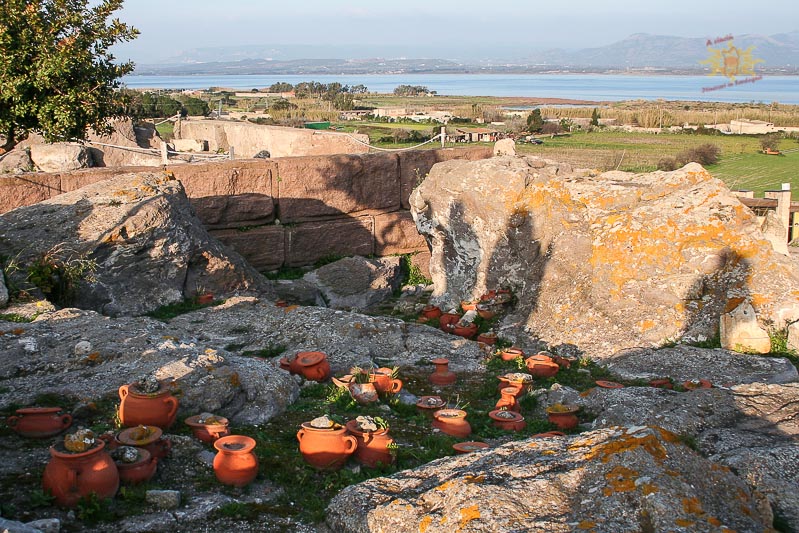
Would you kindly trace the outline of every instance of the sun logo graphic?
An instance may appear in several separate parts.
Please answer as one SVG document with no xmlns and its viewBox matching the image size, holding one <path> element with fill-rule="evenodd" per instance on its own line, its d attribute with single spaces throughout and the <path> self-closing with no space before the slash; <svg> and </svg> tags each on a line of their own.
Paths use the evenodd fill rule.
<svg viewBox="0 0 799 533">
<path fill-rule="evenodd" d="M 762 76 L 756 75 L 754 68 L 757 64 L 765 62 L 761 59 L 755 58 L 752 51 L 754 46 L 742 49 L 734 45 L 732 36 L 728 35 L 712 41 L 708 40 L 706 44 L 709 54 L 708 58 L 698 63 L 710 66 L 709 76 L 725 76 L 730 82 L 715 87 L 703 88 L 703 92 L 725 88 L 746 83 L 750 83 L 762 79 Z M 749 77 L 737 81 L 736 78 L 745 76 Z M 722 45 L 717 48 L 713 45 Z"/>
</svg>

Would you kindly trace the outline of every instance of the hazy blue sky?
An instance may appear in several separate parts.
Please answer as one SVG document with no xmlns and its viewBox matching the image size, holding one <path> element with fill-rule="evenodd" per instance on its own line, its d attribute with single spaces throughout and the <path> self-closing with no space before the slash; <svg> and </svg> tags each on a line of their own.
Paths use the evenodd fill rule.
<svg viewBox="0 0 799 533">
<path fill-rule="evenodd" d="M 766 2 L 703 0 L 677 0 L 649 2 L 645 0 L 482 0 L 403 0 L 392 2 L 369 0 L 299 0 L 290 1 L 260 0 L 196 0 L 179 2 L 164 0 L 128 0 L 118 17 L 142 31 L 138 40 L 117 48 L 117 56 L 123 59 L 131 58 L 139 62 L 152 62 L 178 55 L 181 51 L 202 47 L 268 44 L 363 44 L 363 57 L 370 57 L 370 45 L 429 45 L 433 57 L 436 45 L 453 45 L 460 41 L 488 48 L 493 45 L 516 46 L 523 48 L 577 48 L 605 45 L 638 32 L 692 37 L 713 37 L 728 34 L 772 34 L 799 30 L 799 1 L 779 0 Z"/>
</svg>

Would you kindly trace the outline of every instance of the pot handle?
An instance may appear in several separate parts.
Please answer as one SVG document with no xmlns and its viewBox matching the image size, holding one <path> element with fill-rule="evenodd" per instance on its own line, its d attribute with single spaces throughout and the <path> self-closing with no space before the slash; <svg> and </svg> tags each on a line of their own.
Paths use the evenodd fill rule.
<svg viewBox="0 0 799 533">
<path fill-rule="evenodd" d="M 347 448 L 346 453 L 349 453 L 354 452 L 357 447 L 357 441 L 355 437 L 350 435 L 348 435 L 343 438 L 350 444 Z"/>
<path fill-rule="evenodd" d="M 179 402 L 175 397 L 171 396 L 167 396 L 164 400 L 164 404 L 165 403 L 171 406 L 167 416 L 171 421 L 175 415 L 177 411 Z"/>
<path fill-rule="evenodd" d="M 172 442 L 171 440 L 167 438 L 162 438 L 164 439 L 160 439 L 159 445 L 163 451 L 163 454 L 166 455 L 171 451 L 172 446 Z"/>
<path fill-rule="evenodd" d="M 70 492 L 78 492 L 77 479 L 79 472 L 76 470 L 71 468 L 67 468 L 66 471 L 67 484 Z"/>
<path fill-rule="evenodd" d="M 125 384 L 125 385 L 120 386 L 118 390 L 118 394 L 121 400 L 124 400 L 127 395 L 128 395 L 129 391 L 129 385 Z"/>
<path fill-rule="evenodd" d="M 305 434 L 305 429 L 303 428 L 301 428 L 298 432 L 296 436 L 298 441 L 301 442 Z"/>
<path fill-rule="evenodd" d="M 391 388 L 390 393 L 394 394 L 398 393 L 402 389 L 403 383 L 402 381 L 398 379 L 394 379 L 391 383 Z"/>
<path fill-rule="evenodd" d="M 15 416 L 11 416 L 7 418 L 6 423 L 9 427 L 14 428 L 17 424 L 20 418 L 21 417 Z"/>
<path fill-rule="evenodd" d="M 71 414 L 65 414 L 61 416 L 61 423 L 63 428 L 65 428 L 69 427 L 72 423 L 73 419 Z"/>
</svg>

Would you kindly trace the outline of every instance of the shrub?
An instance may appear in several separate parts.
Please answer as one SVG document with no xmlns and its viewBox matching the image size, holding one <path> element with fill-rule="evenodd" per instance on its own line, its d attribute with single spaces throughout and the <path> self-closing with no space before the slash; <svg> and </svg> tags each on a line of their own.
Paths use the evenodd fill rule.
<svg viewBox="0 0 799 533">
<path fill-rule="evenodd" d="M 678 165 L 677 160 L 673 157 L 662 157 L 658 162 L 657 166 L 658 170 L 667 171 L 672 171 L 677 169 Z"/>
<path fill-rule="evenodd" d="M 777 150 L 779 142 L 779 136 L 774 134 L 768 134 L 761 137 L 760 144 L 763 150 Z"/>
<path fill-rule="evenodd" d="M 704 165 L 717 164 L 721 150 L 718 146 L 710 143 L 706 143 L 701 145 L 694 147 L 679 153 L 676 158 L 679 167 L 691 162 L 695 162 Z"/>
</svg>

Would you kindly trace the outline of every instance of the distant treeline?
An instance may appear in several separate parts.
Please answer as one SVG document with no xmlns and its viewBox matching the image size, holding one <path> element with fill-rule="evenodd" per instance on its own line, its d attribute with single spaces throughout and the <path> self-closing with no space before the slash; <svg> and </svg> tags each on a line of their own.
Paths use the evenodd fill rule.
<svg viewBox="0 0 799 533">
<path fill-rule="evenodd" d="M 272 93 L 283 93 L 294 92 L 297 98 L 311 98 L 316 97 L 328 100 L 333 100 L 335 96 L 342 93 L 351 94 L 367 94 L 368 88 L 361 84 L 353 86 L 346 85 L 336 82 L 326 84 L 313 81 L 309 82 L 302 82 L 295 85 L 284 82 L 275 83 L 267 88 L 267 92 Z"/>
<path fill-rule="evenodd" d="M 208 103 L 201 99 L 185 95 L 169 95 L 157 92 L 142 92 L 130 90 L 121 90 L 116 94 L 121 110 L 121 114 L 137 119 L 169 117 L 179 114 L 183 116 L 206 116 L 211 112 Z"/>
</svg>

